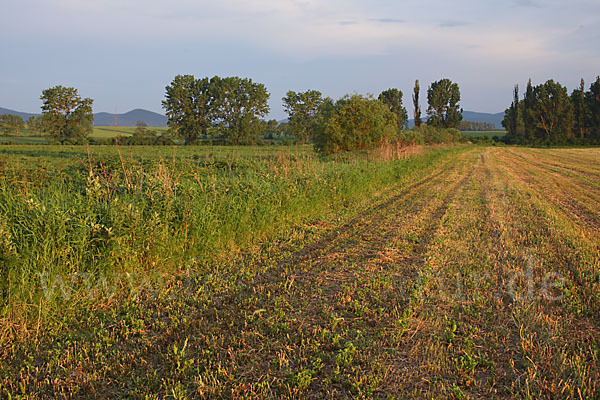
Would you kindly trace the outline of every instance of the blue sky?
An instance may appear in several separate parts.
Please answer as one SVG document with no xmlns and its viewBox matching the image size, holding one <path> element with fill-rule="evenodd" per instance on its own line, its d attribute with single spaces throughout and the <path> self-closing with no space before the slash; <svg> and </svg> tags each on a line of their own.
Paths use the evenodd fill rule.
<svg viewBox="0 0 600 400">
<path fill-rule="evenodd" d="M 1 61 L 0 66 L 0 106 L 26 112 L 39 112 L 41 90 L 58 84 L 77 87 L 81 96 L 94 98 L 94 111 L 125 112 L 137 107 L 160 112 L 165 88 L 177 74 L 193 74 L 198 77 L 239 75 L 264 83 L 271 93 L 271 117 L 279 119 L 285 116 L 280 100 L 288 90 L 316 89 L 335 99 L 347 93 L 377 93 L 391 87 L 403 90 L 405 105 L 409 106 L 414 79 L 420 79 L 423 99 L 429 82 L 447 77 L 460 84 L 463 109 L 486 112 L 501 112 L 509 105 L 514 83 L 524 86 L 530 76 L 535 84 L 552 78 L 573 89 L 583 77 L 587 86 L 600 72 L 600 0 L 507 0 L 503 1 L 477 0 L 451 1 L 433 0 L 258 0 L 252 1 L 230 0 L 211 1 L 197 0 L 20 0 L 3 3 L 3 20 L 0 26 Z"/>
</svg>

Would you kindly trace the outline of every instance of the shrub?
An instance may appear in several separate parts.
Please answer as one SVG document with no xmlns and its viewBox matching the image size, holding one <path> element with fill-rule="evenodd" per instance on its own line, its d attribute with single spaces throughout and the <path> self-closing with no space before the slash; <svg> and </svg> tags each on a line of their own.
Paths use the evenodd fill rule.
<svg viewBox="0 0 600 400">
<path fill-rule="evenodd" d="M 382 144 L 395 139 L 398 134 L 397 120 L 395 116 L 386 105 L 370 96 L 355 95 L 345 96 L 334 103 L 331 99 L 326 100 L 322 105 L 314 126 L 314 138 L 315 150 L 322 154 L 330 154 L 342 151 L 365 150 L 372 149 Z"/>
</svg>

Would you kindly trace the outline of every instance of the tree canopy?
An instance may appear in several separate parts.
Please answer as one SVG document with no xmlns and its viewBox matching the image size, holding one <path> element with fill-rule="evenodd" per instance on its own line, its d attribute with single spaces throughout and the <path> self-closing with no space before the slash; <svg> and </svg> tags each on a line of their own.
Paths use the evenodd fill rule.
<svg viewBox="0 0 600 400">
<path fill-rule="evenodd" d="M 289 117 L 289 126 L 293 135 L 298 142 L 307 143 L 312 137 L 314 119 L 318 112 L 320 106 L 323 101 L 321 92 L 314 90 L 309 90 L 298 93 L 290 90 L 282 100 L 284 108 Z"/>
<path fill-rule="evenodd" d="M 250 143 L 255 141 L 263 125 L 261 118 L 267 115 L 269 109 L 268 102 L 269 94 L 263 84 L 255 83 L 250 79 L 235 77 L 222 78 L 218 77 L 197 79 L 192 75 L 178 75 L 166 89 L 165 99 L 162 103 L 167 115 L 170 127 L 175 130 L 180 137 L 184 138 L 186 144 L 195 143 L 200 136 L 207 136 L 209 128 L 218 127 L 222 139 L 233 144 Z"/>
<path fill-rule="evenodd" d="M 235 77 L 220 78 L 216 77 L 211 80 L 214 99 L 214 118 L 220 129 L 222 137 L 229 144 L 249 144 L 256 141 L 261 131 L 266 127 L 266 123 L 260 119 L 268 115 L 269 109 L 268 100 L 270 96 L 264 84 L 254 83 L 251 79 Z"/>
<path fill-rule="evenodd" d="M 519 100 L 518 87 L 515 88 L 512 105 L 506 110 L 503 125 L 507 130 L 506 141 L 510 143 L 532 145 L 600 144 L 600 78 L 597 78 L 586 92 L 583 79 L 579 86 L 569 95 L 566 88 L 559 83 L 551 80 L 534 87 L 529 79 L 523 99 Z"/>
<path fill-rule="evenodd" d="M 176 131 L 177 135 L 184 139 L 186 144 L 197 142 L 200 135 L 206 136 L 207 130 L 211 125 L 211 121 L 214 111 L 214 97 L 212 91 L 212 81 L 207 78 L 195 79 L 193 75 L 177 75 L 166 89 L 165 100 L 161 103 L 166 112 L 169 126 Z"/>
<path fill-rule="evenodd" d="M 391 88 L 384 91 L 379 95 L 378 99 L 385 104 L 396 117 L 398 126 L 400 130 L 407 128 L 408 124 L 408 114 L 406 109 L 403 105 L 403 92 L 396 88 Z"/>
<path fill-rule="evenodd" d="M 444 128 L 457 128 L 459 123 L 462 119 L 462 110 L 459 105 L 460 99 L 460 92 L 458 84 L 454 83 L 448 79 L 442 79 L 431 84 L 427 91 L 428 107 L 427 111 L 428 117 L 428 124 L 435 127 Z"/>
<path fill-rule="evenodd" d="M 93 100 L 89 98 L 81 98 L 78 93 L 77 89 L 70 87 L 65 87 L 60 85 L 44 90 L 40 98 L 43 102 L 42 108 L 42 116 L 44 128 L 52 138 L 62 143 L 69 142 L 76 142 L 85 138 L 92 130 L 93 115 L 92 108 Z"/>
<path fill-rule="evenodd" d="M 24 128 L 24 121 L 22 117 L 18 115 L 8 114 L 0 115 L 0 127 L 5 135 L 10 135 L 14 130 L 14 134 L 19 135 L 20 131 Z"/>
</svg>

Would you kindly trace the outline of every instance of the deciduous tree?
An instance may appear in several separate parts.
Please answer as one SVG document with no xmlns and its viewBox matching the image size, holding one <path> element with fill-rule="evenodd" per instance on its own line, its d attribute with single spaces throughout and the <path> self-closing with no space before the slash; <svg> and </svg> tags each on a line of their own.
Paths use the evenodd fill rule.
<svg viewBox="0 0 600 400">
<path fill-rule="evenodd" d="M 168 118 L 168 124 L 180 137 L 184 139 L 186 144 L 191 144 L 197 142 L 200 135 L 206 136 L 214 115 L 215 103 L 213 93 L 213 82 L 218 78 L 216 77 L 211 80 L 207 78 L 197 79 L 192 75 L 177 75 L 166 89 L 165 99 L 162 104 Z"/>
<path fill-rule="evenodd" d="M 462 110 L 459 105 L 460 97 L 460 92 L 458 84 L 454 83 L 448 79 L 443 79 L 432 83 L 428 89 L 427 95 L 428 101 L 428 124 L 435 127 L 448 128 L 457 128 L 459 123 L 462 119 Z"/>
<path fill-rule="evenodd" d="M 22 117 L 17 115 L 9 114 L 0 115 L 0 126 L 4 134 L 7 135 L 11 134 L 13 131 L 18 136 L 20 132 L 24 127 L 24 121 Z"/>
<path fill-rule="evenodd" d="M 254 83 L 251 79 L 235 77 L 219 78 L 214 77 L 211 81 L 215 104 L 214 111 L 215 119 L 218 123 L 224 140 L 231 144 L 247 144 L 254 143 L 265 128 L 265 122 L 261 119 L 268 114 L 269 110 L 268 100 L 270 96 L 265 86 L 260 83 Z"/>
<path fill-rule="evenodd" d="M 561 144 L 566 142 L 567 138 L 573 137 L 573 107 L 566 88 L 559 83 L 549 79 L 546 83 L 536 86 L 533 90 L 533 96 L 528 109 L 529 117 L 533 124 L 535 137 L 543 143 L 550 144 Z"/>
<path fill-rule="evenodd" d="M 378 99 L 385 104 L 396 117 L 397 119 L 398 128 L 401 130 L 406 128 L 408 123 L 408 116 L 406 108 L 403 105 L 403 94 L 399 89 L 395 88 L 391 88 L 384 91 L 379 95 Z"/>
<path fill-rule="evenodd" d="M 52 138 L 62 143 L 79 141 L 85 138 L 92 130 L 93 115 L 92 110 L 93 99 L 87 98 L 81 98 L 78 93 L 77 89 L 70 87 L 65 87 L 60 85 L 42 91 L 41 100 L 43 101 L 42 110 L 42 116 L 45 129 Z"/>
<path fill-rule="evenodd" d="M 321 92 L 314 90 L 310 90 L 298 93 L 290 90 L 282 100 L 285 111 L 288 112 L 289 126 L 296 140 L 302 143 L 307 143 L 312 137 L 314 119 L 323 100 Z"/>
</svg>

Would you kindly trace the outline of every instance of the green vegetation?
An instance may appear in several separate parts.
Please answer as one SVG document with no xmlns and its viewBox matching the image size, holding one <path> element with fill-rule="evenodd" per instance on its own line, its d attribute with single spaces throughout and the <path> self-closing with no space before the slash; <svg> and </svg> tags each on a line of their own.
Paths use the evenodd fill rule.
<svg viewBox="0 0 600 400">
<path fill-rule="evenodd" d="M 111 139 L 120 136 L 124 137 L 133 136 L 138 128 L 136 127 L 102 127 L 94 126 L 92 132 L 89 136 L 90 138 L 103 139 Z M 152 127 L 148 130 L 154 131 L 158 134 L 168 134 L 168 128 L 160 127 Z"/>
<path fill-rule="evenodd" d="M 322 93 L 315 90 L 307 90 L 309 91 L 297 93 L 293 91 L 288 91 L 287 95 L 282 99 L 285 111 L 288 113 L 289 125 L 295 139 L 302 144 L 308 143 L 313 138 L 314 122 L 315 118 L 318 114 L 319 108 L 323 102 Z"/>
<path fill-rule="evenodd" d="M 399 132 L 397 116 L 391 112 L 388 106 L 384 103 L 371 97 L 367 97 L 359 95 L 345 96 L 335 102 L 328 98 L 321 106 L 320 114 L 315 125 L 314 142 L 316 151 L 322 154 L 330 154 L 344 151 L 369 150 L 396 140 Z"/>
<path fill-rule="evenodd" d="M 64 87 L 59 85 L 43 91 L 41 98 L 43 102 L 42 109 L 42 123 L 43 129 L 52 139 L 62 143 L 76 143 L 80 142 L 87 137 L 91 130 L 93 120 L 92 105 L 94 100 L 87 98 L 81 99 L 76 88 Z"/>
<path fill-rule="evenodd" d="M 502 147 L 415 148 L 425 153 L 405 160 L 382 161 L 372 153 L 347 153 L 323 159 L 316 157 L 309 147 L 134 147 L 131 153 L 119 154 L 114 146 L 94 146 L 90 155 L 82 146 L 10 146 L 0 148 L 0 247 L 3 312 L 0 317 L 0 396 L 9 398 L 359 398 L 599 398 L 600 369 L 599 291 L 600 155 L 597 149 L 542 150 Z"/>
<path fill-rule="evenodd" d="M 476 137 L 487 136 L 491 138 L 495 136 L 499 137 L 500 138 L 504 137 L 507 133 L 507 131 L 501 130 L 494 130 L 490 131 L 461 131 L 462 134 L 469 137 Z"/>
<path fill-rule="evenodd" d="M 169 119 L 169 125 L 188 144 L 196 143 L 200 136 L 207 137 L 211 127 L 218 127 L 214 132 L 227 143 L 235 145 L 256 143 L 265 126 L 261 118 L 267 115 L 269 110 L 268 101 L 270 95 L 263 84 L 255 83 L 250 79 L 235 77 L 218 77 L 197 79 L 192 75 L 178 75 L 166 89 L 166 94 L 163 106 Z"/>
<path fill-rule="evenodd" d="M 378 100 L 382 102 L 389 107 L 390 110 L 396 117 L 398 128 L 398 130 L 403 130 L 408 128 L 408 114 L 403 104 L 403 96 L 402 92 L 398 89 L 394 88 L 389 89 L 384 91 L 379 95 Z"/>
<path fill-rule="evenodd" d="M 419 100 L 420 92 L 420 87 L 419 80 L 415 80 L 415 85 L 413 91 L 413 96 L 412 96 L 414 111 L 414 123 L 417 128 L 421 125 L 422 121 L 421 116 L 421 112 Z"/>
<path fill-rule="evenodd" d="M 7 136 L 13 133 L 17 136 L 24 128 L 24 122 L 23 118 L 17 115 L 7 114 L 3 114 L 5 115 L 0 115 L 0 127 L 4 135 Z"/>
<path fill-rule="evenodd" d="M 534 87 L 530 79 L 523 99 L 519 101 L 519 88 L 515 85 L 512 104 L 506 111 L 503 125 L 508 131 L 505 141 L 509 143 L 535 145 L 579 145 L 600 144 L 600 78 L 599 76 L 586 93 L 583 79 L 579 88 L 574 90 L 569 97 L 568 90 L 559 83 L 551 80 Z"/>
<path fill-rule="evenodd" d="M 462 119 L 462 110 L 459 105 L 460 99 L 460 92 L 458 84 L 454 83 L 448 79 L 442 79 L 432 83 L 427 91 L 428 107 L 427 111 L 428 117 L 428 124 L 437 128 L 450 128 L 457 129 L 459 123 Z"/>
</svg>

